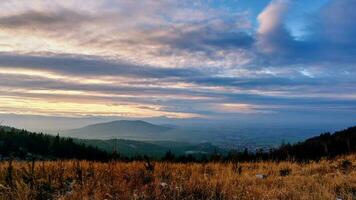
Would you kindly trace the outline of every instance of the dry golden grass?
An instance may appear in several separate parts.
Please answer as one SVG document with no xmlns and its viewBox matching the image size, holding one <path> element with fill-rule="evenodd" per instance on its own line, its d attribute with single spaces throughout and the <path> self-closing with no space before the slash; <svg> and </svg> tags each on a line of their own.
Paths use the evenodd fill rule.
<svg viewBox="0 0 356 200">
<path fill-rule="evenodd" d="M 356 199 L 356 173 L 355 166 L 342 164 L 345 159 L 350 160 L 354 165 L 356 161 L 356 155 L 331 160 L 326 160 L 304 164 L 300 164 L 289 162 L 276 163 L 272 162 L 244 163 L 215 163 L 199 164 L 155 163 L 151 166 L 147 166 L 144 162 L 135 162 L 127 163 L 117 162 L 103 163 L 83 161 L 62 161 L 34 162 L 13 162 L 10 167 L 8 162 L 0 163 L 0 200 L 17 199 L 25 200 L 30 199 L 101 199 L 229 199 L 294 199 L 299 200 L 308 199 L 333 200 L 337 198 L 344 199 Z M 267 175 L 263 178 L 255 177 L 258 174 Z"/>
</svg>

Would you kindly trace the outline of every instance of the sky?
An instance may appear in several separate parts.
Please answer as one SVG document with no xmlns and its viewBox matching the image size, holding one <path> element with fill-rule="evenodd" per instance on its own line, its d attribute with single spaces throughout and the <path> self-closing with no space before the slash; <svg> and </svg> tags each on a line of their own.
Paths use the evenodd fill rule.
<svg viewBox="0 0 356 200">
<path fill-rule="evenodd" d="M 27 128 L 72 126 L 112 119 L 148 119 L 222 121 L 234 123 L 255 123 L 268 124 L 273 122 L 295 124 L 313 123 L 321 126 L 325 124 L 351 124 L 356 122 L 356 54 L 356 0 L 204 0 L 191 1 L 181 0 L 79 0 L 75 1 L 67 0 L 1 0 L 0 5 L 0 92 L 0 119 L 2 123 Z"/>
</svg>

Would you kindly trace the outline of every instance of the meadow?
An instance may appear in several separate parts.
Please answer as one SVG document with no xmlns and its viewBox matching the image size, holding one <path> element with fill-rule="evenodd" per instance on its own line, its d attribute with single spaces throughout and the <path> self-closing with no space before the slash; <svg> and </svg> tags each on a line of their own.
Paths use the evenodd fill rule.
<svg viewBox="0 0 356 200">
<path fill-rule="evenodd" d="M 289 162 L 270 162 L 218 163 L 179 163 L 157 162 L 96 162 L 72 160 L 64 161 L 1 161 L 0 166 L 0 200 L 16 199 L 22 200 L 31 199 L 61 199 L 74 200 L 91 199 L 95 200 L 112 199 L 244 199 L 248 200 L 255 199 L 293 199 L 297 200 L 310 199 L 330 200 L 341 199 L 356 199 L 356 155 L 351 155 L 329 160 L 323 160 L 316 162 L 303 163 Z"/>
</svg>

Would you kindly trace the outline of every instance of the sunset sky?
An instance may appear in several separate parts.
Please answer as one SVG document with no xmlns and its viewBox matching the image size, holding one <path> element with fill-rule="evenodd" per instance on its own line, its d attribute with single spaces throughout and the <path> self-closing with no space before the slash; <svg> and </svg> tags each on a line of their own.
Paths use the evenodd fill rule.
<svg viewBox="0 0 356 200">
<path fill-rule="evenodd" d="M 280 0 L 208 0 L 204 1 L 162 0 L 75 0 L 1 0 L 0 6 L 0 120 L 12 125 L 13 116 L 32 118 L 58 117 L 62 120 L 88 118 L 112 119 L 117 118 L 148 118 L 161 117 L 173 119 L 186 119 L 197 118 L 210 120 L 271 119 L 286 121 L 322 121 L 326 123 L 338 121 L 356 122 L 356 0 L 300 0 L 296 1 Z"/>
</svg>

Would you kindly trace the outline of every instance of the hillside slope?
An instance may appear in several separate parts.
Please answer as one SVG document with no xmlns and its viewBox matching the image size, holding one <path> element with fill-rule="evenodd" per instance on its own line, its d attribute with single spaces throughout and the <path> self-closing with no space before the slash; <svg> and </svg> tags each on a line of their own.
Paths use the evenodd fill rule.
<svg viewBox="0 0 356 200">
<path fill-rule="evenodd" d="M 99 149 L 104 150 L 110 153 L 115 150 L 121 154 L 130 157 L 140 155 L 147 155 L 156 158 L 160 158 L 164 156 L 169 150 L 176 155 L 206 155 L 208 156 L 216 152 L 223 154 L 225 154 L 226 150 L 217 147 L 209 143 L 204 143 L 194 144 L 182 142 L 166 141 L 144 141 L 146 142 L 139 141 L 118 139 L 104 140 L 88 140 L 78 139 L 74 141 L 79 143 L 83 143 L 87 145 L 98 147 Z"/>
<path fill-rule="evenodd" d="M 271 156 L 273 156 L 284 159 L 288 158 L 292 158 L 298 160 L 317 160 L 323 157 L 334 157 L 340 155 L 348 154 L 356 152 L 356 126 L 340 131 L 338 131 L 332 134 L 330 133 L 325 133 L 320 135 L 292 145 L 288 144 L 287 145 L 283 145 L 279 148 L 271 152 Z"/>
<path fill-rule="evenodd" d="M 40 158 L 43 159 L 76 159 L 99 160 L 107 160 L 112 156 L 106 152 L 95 147 L 75 143 L 72 138 L 62 138 L 58 136 L 50 136 L 52 135 L 34 133 L 9 127 L 0 126 L 0 158 L 12 157 L 16 157 L 20 159 Z"/>
<path fill-rule="evenodd" d="M 214 162 L 200 163 L 138 162 L 112 162 L 106 163 L 100 162 L 74 161 L 36 162 L 31 173 L 31 164 L 24 162 L 14 162 L 10 171 L 8 162 L 0 162 L 0 199 L 4 200 L 11 199 L 17 200 L 32 199 L 66 199 L 74 200 L 91 199 L 95 200 L 112 199 L 140 199 L 173 200 L 183 199 L 188 200 L 200 199 L 211 200 L 231 200 L 235 199 L 244 200 L 258 199 L 273 200 L 351 200 L 356 199 L 356 155 L 336 159 L 324 160 L 318 162 L 300 163 L 287 161 L 277 162 L 266 162 L 218 163 Z"/>
</svg>

